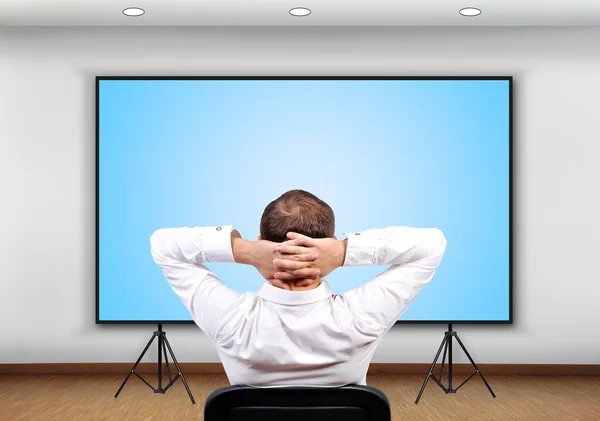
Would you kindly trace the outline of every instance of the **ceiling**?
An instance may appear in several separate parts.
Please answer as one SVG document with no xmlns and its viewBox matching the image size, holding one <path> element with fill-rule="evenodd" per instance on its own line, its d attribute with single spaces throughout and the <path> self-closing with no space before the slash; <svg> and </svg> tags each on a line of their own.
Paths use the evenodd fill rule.
<svg viewBox="0 0 600 421">
<path fill-rule="evenodd" d="M 68 26 L 119 25 L 127 26 L 182 25 L 205 26 L 225 25 L 242 26 L 476 26 L 600 26 L 600 0 L 389 0 L 165 0 L 0 0 L 0 25 L 23 26 L 45 26 L 49 25 Z M 121 12 L 127 7 L 139 7 L 145 9 L 145 15 L 138 17 L 127 17 Z M 477 17 L 464 17 L 459 14 L 459 10 L 466 7 L 477 7 L 483 12 Z M 288 11 L 295 7 L 307 7 L 313 12 L 305 17 L 292 17 Z"/>
</svg>

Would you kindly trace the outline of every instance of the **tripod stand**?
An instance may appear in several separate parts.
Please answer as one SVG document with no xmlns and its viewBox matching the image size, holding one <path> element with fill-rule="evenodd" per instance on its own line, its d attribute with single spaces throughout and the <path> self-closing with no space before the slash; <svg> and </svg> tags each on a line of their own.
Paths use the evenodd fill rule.
<svg viewBox="0 0 600 421">
<path fill-rule="evenodd" d="M 183 374 L 170 345 L 166 337 L 166 333 L 162 329 L 162 324 L 158 324 L 158 329 L 153 335 L 117 392 L 115 396 L 116 399 L 132 374 L 134 374 L 156 393 L 164 394 L 173 384 L 176 380 L 181 379 L 186 389 L 192 403 L 195 404 L 195 401 L 193 397 Z M 158 338 L 158 388 L 155 389 L 139 374 L 135 370 L 155 338 Z M 166 373 L 168 374 L 169 382 L 166 387 L 163 388 L 162 356 L 164 352 Z M 177 370 L 178 374 L 172 379 L 167 351 L 167 347 Z"/>
<path fill-rule="evenodd" d="M 430 378 L 434 380 L 446 394 L 455 393 L 468 381 L 476 374 L 480 376 L 493 398 L 497 397 L 496 396 L 482 374 L 455 331 L 452 330 L 452 324 L 448 324 L 448 329 L 445 333 L 444 338 L 440 346 L 416 400 L 415 404 L 418 404 L 423 393 Z M 452 339 L 454 336 L 472 365 L 476 370 L 454 390 L 452 387 L 452 369 L 453 365 L 452 356 Z M 442 349 L 444 349 L 443 357 L 441 363 L 439 379 L 432 373 L 434 369 Z M 448 387 L 444 386 L 441 381 L 445 372 L 448 382 Z M 445 368 L 445 361 L 447 352 L 448 354 L 448 369 Z"/>
</svg>

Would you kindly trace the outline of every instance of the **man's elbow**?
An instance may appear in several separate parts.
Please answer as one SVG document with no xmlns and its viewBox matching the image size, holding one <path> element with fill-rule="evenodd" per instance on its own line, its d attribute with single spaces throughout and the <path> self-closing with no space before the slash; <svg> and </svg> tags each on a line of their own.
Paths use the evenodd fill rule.
<svg viewBox="0 0 600 421">
<path fill-rule="evenodd" d="M 431 262 L 434 267 L 436 267 L 442 262 L 442 258 L 446 250 L 446 246 L 447 242 L 446 237 L 441 229 L 435 228 L 431 228 L 429 231 L 429 237 L 427 243 L 427 259 Z"/>
<path fill-rule="evenodd" d="M 432 228 L 432 234 L 430 246 L 430 257 L 436 261 L 436 267 L 440 263 L 445 252 L 447 244 L 447 240 L 444 234 L 441 230 L 436 228 Z"/>
<path fill-rule="evenodd" d="M 159 229 L 154 232 L 150 237 L 150 241 L 151 253 L 155 260 L 158 258 L 156 257 L 165 254 L 162 250 L 165 245 L 164 235 L 165 237 L 165 229 Z"/>
</svg>

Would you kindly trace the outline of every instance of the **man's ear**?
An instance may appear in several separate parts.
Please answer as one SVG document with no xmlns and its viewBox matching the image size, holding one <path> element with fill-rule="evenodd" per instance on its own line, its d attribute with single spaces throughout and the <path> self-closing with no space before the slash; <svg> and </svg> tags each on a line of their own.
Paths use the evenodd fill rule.
<svg viewBox="0 0 600 421">
<path fill-rule="evenodd" d="M 334 235 L 333 237 L 336 241 L 337 240 L 337 236 Z"/>
<path fill-rule="evenodd" d="M 258 236 L 258 241 L 262 241 L 263 239 L 261 235 Z"/>
</svg>

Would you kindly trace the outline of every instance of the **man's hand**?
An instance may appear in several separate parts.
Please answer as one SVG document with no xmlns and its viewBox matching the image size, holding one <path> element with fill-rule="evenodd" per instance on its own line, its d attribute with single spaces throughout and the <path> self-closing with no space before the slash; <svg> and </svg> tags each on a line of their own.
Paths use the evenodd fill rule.
<svg viewBox="0 0 600 421">
<path fill-rule="evenodd" d="M 290 290 L 290 284 L 281 278 L 275 278 L 275 273 L 280 270 L 274 263 L 275 260 L 289 257 L 292 259 L 287 266 L 292 267 L 297 271 L 297 276 L 286 280 L 293 279 L 305 282 L 305 285 L 309 285 L 319 277 L 320 270 L 316 268 L 310 268 L 318 257 L 318 254 L 306 248 L 298 246 L 305 241 L 302 239 L 292 239 L 280 244 L 264 240 L 254 241 L 250 241 L 243 239 L 238 231 L 234 230 L 231 235 L 232 247 L 234 259 L 237 263 L 248 264 L 256 268 L 266 280 L 270 281 L 275 286 L 284 289 Z M 298 247 L 303 249 L 292 257 L 288 256 L 284 256 L 280 253 L 275 251 L 275 247 L 284 245 L 290 247 Z"/>
<path fill-rule="evenodd" d="M 347 245 L 347 240 L 339 241 L 332 238 L 315 239 L 296 233 L 289 232 L 288 237 L 293 243 L 288 242 L 276 245 L 274 249 L 275 252 L 281 253 L 282 257 L 273 261 L 280 270 L 274 274 L 274 278 L 286 281 L 298 278 L 304 278 L 310 270 L 316 268 L 320 270 L 320 276 L 323 277 L 344 264 Z M 309 253 L 317 256 L 316 260 L 308 262 L 304 261 L 304 256 Z M 295 286 L 305 286 L 310 284 L 310 282 L 298 279 Z M 311 263 L 311 266 L 303 266 L 307 263 Z"/>
</svg>

